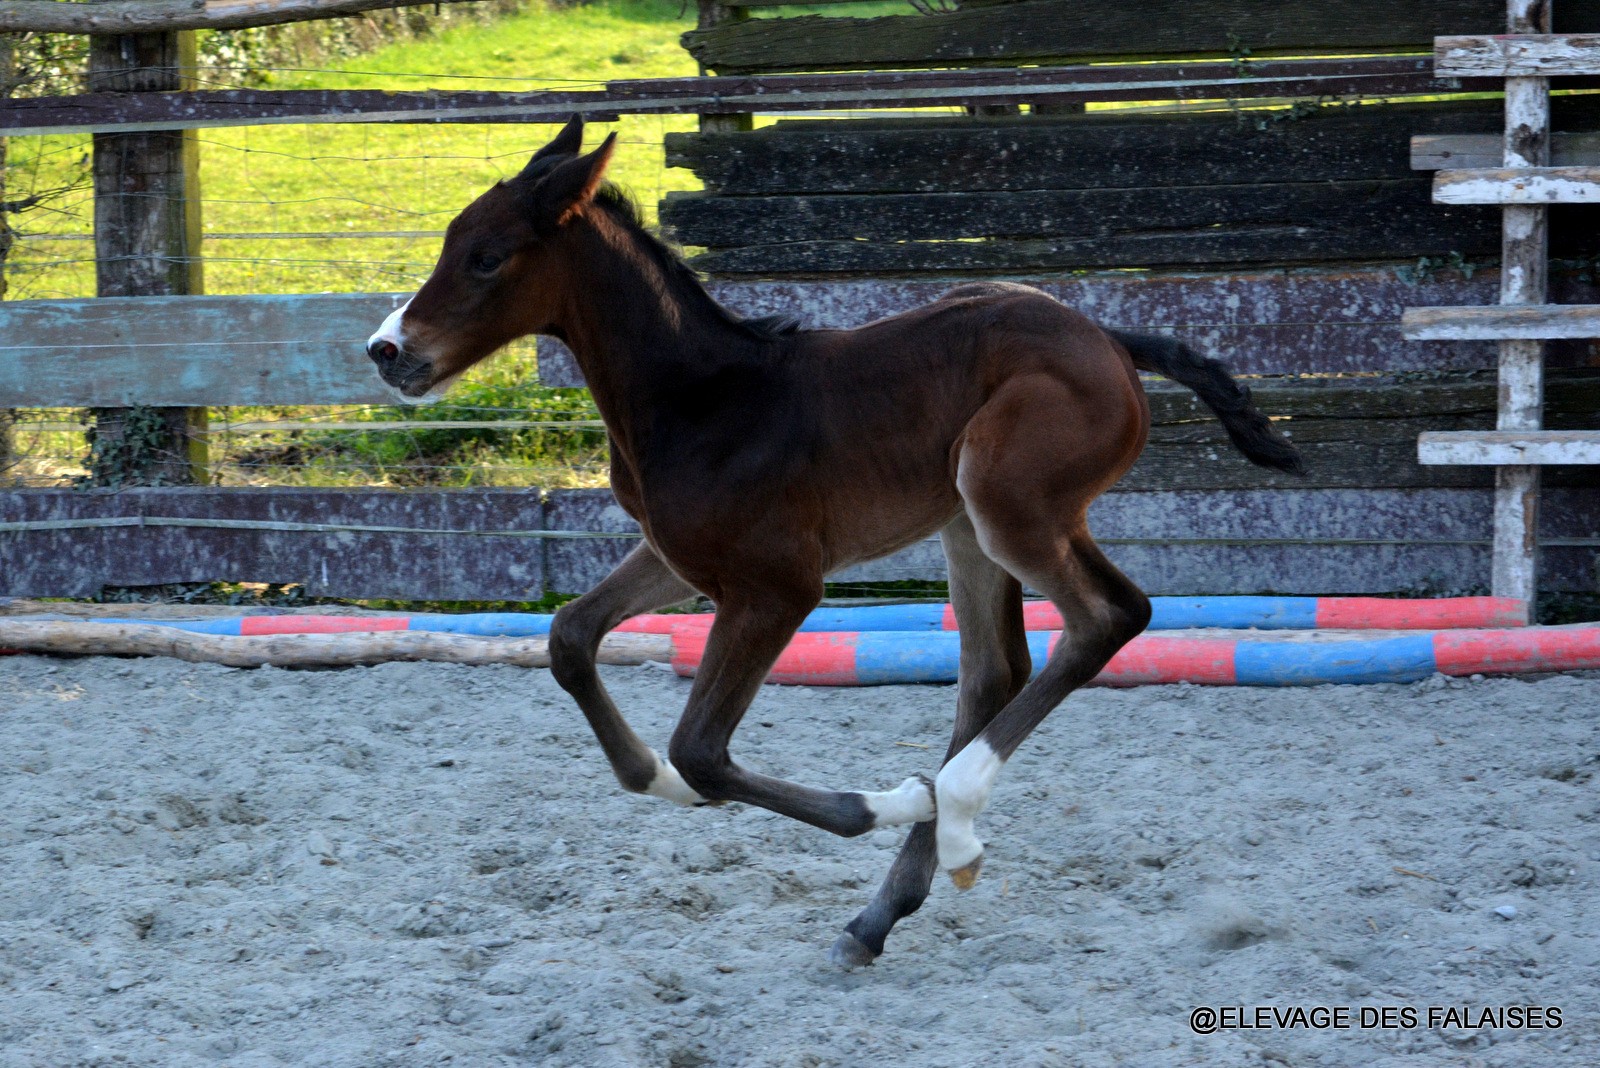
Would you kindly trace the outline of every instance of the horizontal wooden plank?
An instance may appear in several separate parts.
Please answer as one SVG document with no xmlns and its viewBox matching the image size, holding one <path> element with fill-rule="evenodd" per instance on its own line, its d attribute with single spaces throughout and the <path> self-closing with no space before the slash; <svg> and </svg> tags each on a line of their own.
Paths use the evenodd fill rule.
<svg viewBox="0 0 1600 1068">
<path fill-rule="evenodd" d="M 224 580 L 303 584 L 308 595 L 356 598 L 528 600 L 542 596 L 544 559 L 541 543 L 524 537 L 342 531 L 328 527 L 380 527 L 435 530 L 538 531 L 543 524 L 543 505 L 538 490 L 241 489 L 209 487 L 104 491 L 52 490 L 0 491 L 0 522 L 71 522 L 122 517 L 185 517 L 222 523 L 217 527 L 124 526 L 0 533 L 0 596 L 96 596 L 103 586 L 139 586 Z M 250 523 L 311 526 L 319 530 L 251 529 Z M 245 527 L 227 527 L 228 521 L 245 521 Z"/>
<path fill-rule="evenodd" d="M 410 7 L 442 2 L 460 3 L 467 0 L 113 0 L 83 7 L 49 0 L 5 0 L 0 3 L 0 33 L 126 34 L 201 29 L 235 29 L 341 17 L 378 9 Z"/>
<path fill-rule="evenodd" d="M 1216 273 L 1106 272 L 1067 277 L 1021 276 L 1068 305 L 1082 310 L 1107 327 L 1172 333 L 1242 373 L 1270 375 L 1460 370 L 1496 367 L 1498 353 L 1493 343 L 1468 341 L 1407 342 L 1397 330 L 1403 309 L 1415 305 L 1482 305 L 1498 300 L 1498 271 L 1478 270 L 1469 277 L 1450 270 L 1366 268 L 1343 270 L 1314 269 Z M 712 281 L 711 294 L 732 309 L 747 316 L 795 315 L 809 328 L 847 328 L 927 304 L 948 289 L 953 281 L 877 279 Z M 540 338 L 538 354 L 541 382 L 554 386 L 581 386 L 584 380 L 569 352 L 556 339 Z M 1588 276 L 1570 271 L 1552 273 L 1552 299 L 1573 304 L 1600 303 L 1600 287 Z M 1547 361 L 1552 367 L 1589 361 L 1587 342 L 1558 342 L 1548 346 Z"/>
<path fill-rule="evenodd" d="M 1554 166 L 1550 167 L 1463 169 L 1442 170 L 1436 174 L 1433 187 L 1434 203 L 1455 205 L 1490 204 L 1600 204 L 1600 167 Z"/>
<path fill-rule="evenodd" d="M 791 275 L 822 277 L 872 273 L 1026 274 L 1035 272 L 1112 267 L 1219 267 L 1237 265 L 1297 264 L 1446 257 L 1453 253 L 1482 258 L 1493 253 L 1496 243 L 1481 226 L 1464 222 L 1459 228 L 1428 228 L 1414 235 L 1404 254 L 1381 231 L 1332 234 L 1319 226 L 1260 224 L 1207 232 L 1165 234 L 1155 233 L 1099 238 L 1048 238 L 1007 240 L 880 243 L 841 240 L 797 241 L 709 251 L 690 260 L 698 270 L 725 275 Z"/>
<path fill-rule="evenodd" d="M 1600 74 L 1600 34 L 1580 34 L 1465 36 L 1440 36 L 1435 43 L 1435 71 L 1442 76 L 1539 77 Z"/>
<path fill-rule="evenodd" d="M 952 10 L 931 15 L 873 18 L 833 18 L 820 16 L 732 21 L 683 35 L 684 45 L 701 63 L 721 73 L 761 70 L 833 70 L 932 65 L 1046 61 L 1065 57 L 1228 54 L 1244 47 L 1256 55 L 1311 50 L 1361 52 L 1428 48 L 1440 33 L 1468 33 L 1504 22 L 1504 6 L 1494 0 L 1424 0 L 1398 5 L 1372 0 L 1344 0 L 1337 4 L 1306 0 L 1264 4 L 1243 0 L 1213 0 L 1203 5 L 1174 0 L 1135 5 L 1109 0 L 1032 0 L 1028 2 Z M 1569 0 L 1560 7 L 1561 18 L 1579 25 L 1597 10 L 1591 0 Z"/>
<path fill-rule="evenodd" d="M 101 492 L 50 490 L 0 493 L 0 522 L 135 515 L 251 516 L 342 523 L 489 529 L 573 528 L 616 532 L 617 537 L 545 542 L 511 538 L 413 535 L 327 534 L 141 527 L 0 533 L 7 568 L 0 572 L 0 596 L 95 596 L 102 587 L 216 580 L 302 582 L 313 595 L 463 600 L 530 599 L 541 585 L 575 594 L 589 588 L 638 542 L 637 529 L 606 490 L 552 491 L 542 504 L 537 490 L 392 491 L 183 488 Z M 1090 526 L 1120 566 L 1152 594 L 1450 592 L 1487 585 L 1492 498 L 1490 489 L 1299 489 L 1207 492 L 1112 492 L 1095 503 Z M 1580 544 L 1600 528 L 1600 496 L 1589 490 L 1547 490 L 1540 513 L 1544 590 L 1595 592 L 1594 547 Z M 849 577 L 862 581 L 944 577 L 937 543 L 929 542 L 855 569 Z"/>
<path fill-rule="evenodd" d="M 1486 378 L 1469 382 L 1385 382 L 1304 384 L 1296 380 L 1258 380 L 1253 387 L 1257 402 L 1293 440 L 1305 458 L 1307 473 L 1303 478 L 1288 477 L 1247 464 L 1233 450 L 1215 417 L 1185 389 L 1151 390 L 1152 427 L 1144 454 L 1119 484 L 1120 489 L 1141 491 L 1321 488 L 1334 489 L 1492 486 L 1491 472 L 1480 468 L 1445 468 L 1420 466 L 1415 455 L 1418 435 L 1434 431 L 1488 430 L 1496 424 L 1497 384 Z M 1578 371 L 1576 379 L 1554 371 L 1548 386 L 1547 421 L 1552 428 L 1575 429 L 1591 427 L 1600 402 L 1600 376 Z M 1585 467 L 1547 469 L 1548 485 L 1600 487 L 1600 471 Z"/>
<path fill-rule="evenodd" d="M 1089 525 L 1112 559 L 1148 592 L 1157 595 L 1262 593 L 1351 594 L 1421 591 L 1439 593 L 1488 588 L 1493 491 L 1489 489 L 1307 489 L 1188 492 L 1123 492 L 1120 488 L 1094 502 Z M 587 589 L 638 543 L 621 535 L 615 542 L 552 543 L 549 550 L 566 553 L 566 563 L 549 571 L 550 588 L 571 592 Z M 1552 489 L 1545 493 L 1539 522 L 1544 540 L 1584 539 L 1600 528 L 1600 497 L 1591 490 Z M 932 540 L 830 576 L 833 581 L 941 580 L 946 576 L 937 540 Z M 1546 548 L 1542 558 L 1541 589 L 1589 592 L 1595 590 L 1594 548 L 1562 545 Z M 593 524 L 625 534 L 638 530 L 604 490 L 559 491 L 567 522 Z"/>
<path fill-rule="evenodd" d="M 1409 340 L 1587 339 L 1600 338 L 1600 305 L 1493 305 L 1482 307 L 1416 307 L 1407 309 L 1402 316 L 1402 333 Z"/>
<path fill-rule="evenodd" d="M 1501 168 L 1504 161 L 1504 135 L 1500 133 L 1478 134 L 1419 134 L 1411 138 L 1411 167 L 1416 170 Z M 1551 135 L 1551 165 L 1564 167 L 1575 166 L 1591 167 L 1600 166 L 1600 133 L 1576 132 L 1556 132 Z"/>
<path fill-rule="evenodd" d="M 1482 431 L 1426 432 L 1418 436 L 1418 462 L 1427 465 L 1509 465 L 1600 464 L 1600 430 L 1553 430 L 1535 431 L 1486 430 Z"/>
<path fill-rule="evenodd" d="M 1494 128 L 1503 121 L 1498 101 L 1337 107 L 1271 117 L 1103 114 L 999 119 L 938 118 L 786 123 L 747 133 L 669 134 L 664 138 L 668 165 L 691 168 L 712 192 L 743 194 L 810 193 L 885 193 L 1130 188 L 1340 180 L 1400 180 L 1413 175 L 1404 140 L 1415 133 L 1466 134 Z M 1600 124 L 1600 100 L 1562 109 L 1564 122 Z"/>
<path fill-rule="evenodd" d="M 379 380 L 364 350 L 366 339 L 406 294 L 319 294 L 315 295 L 139 297 L 0 302 L 0 407 L 64 407 L 138 404 L 186 406 L 395 403 L 395 393 Z"/>
<path fill-rule="evenodd" d="M 1412 178 L 1396 181 L 1308 182 L 1141 189 L 1044 190 L 1017 192 L 732 197 L 671 193 L 661 206 L 661 218 L 684 244 L 719 249 L 707 257 L 708 265 L 720 262 L 726 248 L 747 245 L 779 246 L 828 241 L 876 241 L 868 256 L 902 256 L 919 251 L 881 242 L 932 242 L 983 238 L 1052 239 L 1051 258 L 1032 266 L 1111 266 L 1411 257 L 1420 249 L 1492 250 L 1499 241 L 1499 220 L 1493 212 L 1429 210 L 1426 180 Z M 961 257 L 980 257 L 989 249 L 945 250 Z M 1073 252 L 1065 240 L 1084 240 L 1083 249 Z"/>
<path fill-rule="evenodd" d="M 1288 433 L 1305 456 L 1307 474 L 1293 477 L 1247 464 L 1232 446 L 1217 419 L 1190 391 L 1153 380 L 1148 391 L 1152 425 L 1146 450 L 1118 486 L 1129 491 L 1356 488 L 1487 487 L 1493 484 L 1492 472 L 1476 468 L 1423 467 L 1416 459 L 1416 440 L 1421 432 L 1493 428 L 1496 419 L 1498 390 L 1493 375 L 1408 381 L 1385 379 L 1260 379 L 1252 383 L 1256 402 Z M 1551 427 L 1576 429 L 1592 425 L 1600 403 L 1600 374 L 1587 370 L 1551 370 L 1545 415 Z M 1600 487 L 1600 470 L 1554 468 L 1547 472 L 1548 484 Z M 626 517 L 613 512 L 611 519 L 627 525 Z M 575 552 L 579 549 L 552 547 L 552 552 Z"/>
<path fill-rule="evenodd" d="M 337 431 L 366 433 L 407 432 L 422 430 L 468 430 L 515 431 L 531 429 L 600 429 L 605 426 L 602 420 L 495 420 L 369 421 L 273 420 L 269 421 L 226 423 L 213 420 L 205 434 L 250 433 L 276 433 L 310 431 Z M 29 424 L 34 429 L 47 429 L 37 424 Z M 50 429 L 79 429 L 64 426 Z"/>
<path fill-rule="evenodd" d="M 0 134 L 21 135 L 212 128 L 293 123 L 559 123 L 576 112 L 599 122 L 625 114 L 705 114 L 863 108 L 883 109 L 1015 103 L 1060 103 L 1093 101 L 1247 99 L 1292 97 L 1395 96 L 1495 89 L 1494 80 L 1437 79 L 1427 57 L 1363 57 L 1262 61 L 1243 71 L 1230 62 L 1200 61 L 965 71 L 870 71 L 847 74 L 617 80 L 597 89 L 516 92 L 431 90 L 411 92 L 353 89 L 277 90 L 233 89 L 159 93 L 110 92 L 0 100 Z"/>
</svg>

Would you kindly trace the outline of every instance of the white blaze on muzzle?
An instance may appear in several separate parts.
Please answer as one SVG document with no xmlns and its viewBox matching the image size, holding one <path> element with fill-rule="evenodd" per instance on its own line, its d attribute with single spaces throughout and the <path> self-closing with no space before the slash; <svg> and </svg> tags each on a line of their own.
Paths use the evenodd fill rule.
<svg viewBox="0 0 1600 1068">
<path fill-rule="evenodd" d="M 388 315 L 379 328 L 369 339 L 367 344 L 369 351 L 373 344 L 379 341 L 388 341 L 402 351 L 405 351 L 405 342 L 403 333 L 401 329 L 401 319 L 411 303 L 410 297 L 404 303 Z"/>
</svg>

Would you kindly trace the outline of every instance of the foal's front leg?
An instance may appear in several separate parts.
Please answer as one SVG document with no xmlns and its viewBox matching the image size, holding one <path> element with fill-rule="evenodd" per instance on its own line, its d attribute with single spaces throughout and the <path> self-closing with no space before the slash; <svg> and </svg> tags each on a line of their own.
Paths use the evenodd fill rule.
<svg viewBox="0 0 1600 1068">
<path fill-rule="evenodd" d="M 809 611 L 820 601 L 820 593 L 779 595 L 766 590 L 760 597 L 726 597 L 719 607 L 685 712 L 673 736 L 669 750 L 671 761 L 692 789 L 709 800 L 747 802 L 849 838 L 877 827 L 928 821 L 934 818 L 933 790 L 925 776 L 908 779 L 894 790 L 872 793 L 835 791 L 808 787 L 750 772 L 733 762 L 728 751 L 730 739 L 775 661 Z"/>
<path fill-rule="evenodd" d="M 687 786 L 677 772 L 638 737 L 615 706 L 596 669 L 596 653 L 603 636 L 626 618 L 691 597 L 695 591 L 669 570 L 648 544 L 641 543 L 622 563 L 588 593 L 563 606 L 554 618 L 549 639 L 552 671 L 559 684 L 574 697 L 591 726 L 620 783 L 629 791 L 662 797 L 682 805 L 704 805 L 704 799 Z"/>
</svg>

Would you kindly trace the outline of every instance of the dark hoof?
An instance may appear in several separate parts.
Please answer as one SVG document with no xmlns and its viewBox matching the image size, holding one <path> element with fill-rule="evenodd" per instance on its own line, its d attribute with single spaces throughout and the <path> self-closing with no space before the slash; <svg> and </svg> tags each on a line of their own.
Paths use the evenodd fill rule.
<svg viewBox="0 0 1600 1068">
<path fill-rule="evenodd" d="M 830 950 L 829 957 L 834 964 L 848 970 L 864 967 L 873 964 L 877 955 L 853 936 L 847 932 L 841 934 Z"/>
</svg>

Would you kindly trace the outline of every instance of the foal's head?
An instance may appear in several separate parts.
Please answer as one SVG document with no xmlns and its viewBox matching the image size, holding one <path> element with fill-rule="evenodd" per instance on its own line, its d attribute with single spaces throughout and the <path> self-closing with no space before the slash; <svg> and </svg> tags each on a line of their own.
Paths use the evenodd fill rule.
<svg viewBox="0 0 1600 1068">
<path fill-rule="evenodd" d="M 614 132 L 593 152 L 581 156 L 583 121 L 575 117 L 550 143 L 535 154 L 521 173 L 488 189 L 449 224 L 441 254 L 431 275 L 410 301 L 388 317 L 366 346 L 383 380 L 409 398 L 419 398 L 446 385 L 465 370 L 516 338 L 553 329 L 564 275 L 558 248 L 563 233 L 592 202 L 614 148 Z"/>
</svg>

